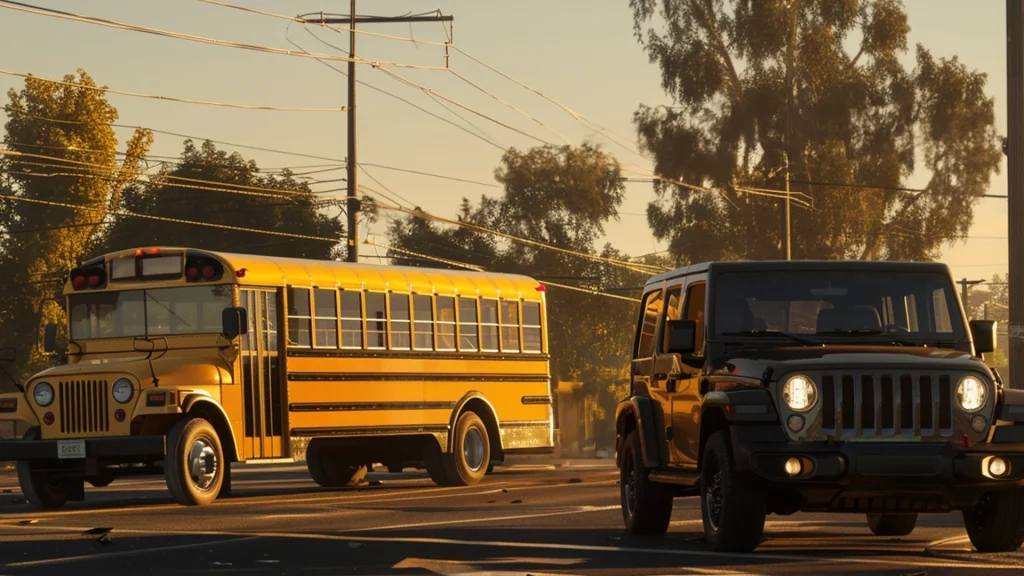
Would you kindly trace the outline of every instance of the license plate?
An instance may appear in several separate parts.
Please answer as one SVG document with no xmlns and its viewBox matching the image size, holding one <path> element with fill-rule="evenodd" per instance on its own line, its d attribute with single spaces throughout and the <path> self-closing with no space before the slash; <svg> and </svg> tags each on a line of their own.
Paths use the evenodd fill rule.
<svg viewBox="0 0 1024 576">
<path fill-rule="evenodd" d="M 86 454 L 85 440 L 71 440 L 69 441 L 58 441 L 57 445 L 58 457 L 60 459 L 78 459 L 85 458 Z"/>
</svg>

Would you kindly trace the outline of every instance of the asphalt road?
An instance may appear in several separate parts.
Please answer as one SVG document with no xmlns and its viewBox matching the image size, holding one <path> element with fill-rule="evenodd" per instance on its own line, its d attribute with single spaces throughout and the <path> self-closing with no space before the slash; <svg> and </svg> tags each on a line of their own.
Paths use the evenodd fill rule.
<svg viewBox="0 0 1024 576">
<path fill-rule="evenodd" d="M 105 489 L 88 489 L 87 500 L 57 512 L 38 512 L 22 501 L 13 475 L 0 473 L 0 574 L 533 574 L 870 574 L 875 575 L 1012 574 L 1024 569 L 1024 554 L 984 555 L 972 553 L 958 514 L 924 516 L 911 536 L 896 540 L 871 536 L 863 515 L 818 515 L 770 516 L 764 543 L 753 555 L 714 554 L 702 543 L 699 504 L 695 498 L 676 499 L 670 534 L 653 538 L 628 537 L 622 529 L 616 471 L 611 463 L 586 466 L 515 466 L 499 468 L 478 487 L 438 488 L 421 474 L 374 474 L 372 486 L 346 490 L 323 490 L 313 484 L 302 465 L 236 467 L 233 495 L 208 507 L 186 508 L 172 503 L 160 478 L 121 479 Z M 83 532 L 96 528 L 111 528 L 106 541 Z"/>
</svg>

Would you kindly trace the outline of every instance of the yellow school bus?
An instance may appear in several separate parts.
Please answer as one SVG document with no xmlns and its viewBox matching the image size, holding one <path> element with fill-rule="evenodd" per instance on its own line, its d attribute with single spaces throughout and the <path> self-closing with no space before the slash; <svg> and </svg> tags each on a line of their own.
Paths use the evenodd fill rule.
<svg viewBox="0 0 1024 576">
<path fill-rule="evenodd" d="M 35 506 L 53 508 L 84 498 L 84 482 L 101 487 L 126 474 L 162 474 L 174 499 L 184 505 L 206 505 L 230 489 L 231 463 L 297 457 L 303 443 L 310 475 L 323 487 L 360 484 L 370 466 L 378 462 L 395 471 L 407 465 L 423 466 L 437 485 L 470 485 L 479 482 L 492 464 L 515 452 L 551 452 L 554 443 L 543 285 L 525 276 L 243 255 L 173 247 L 152 247 L 116 252 L 85 262 L 70 272 L 64 289 L 68 313 L 67 364 L 41 371 L 26 382 L 21 393 L 0 395 L 0 420 L 28 421 L 31 429 L 22 440 L 0 441 L 0 461 L 15 461 L 23 494 Z M 57 328 L 46 328 L 45 348 L 56 350 Z"/>
</svg>

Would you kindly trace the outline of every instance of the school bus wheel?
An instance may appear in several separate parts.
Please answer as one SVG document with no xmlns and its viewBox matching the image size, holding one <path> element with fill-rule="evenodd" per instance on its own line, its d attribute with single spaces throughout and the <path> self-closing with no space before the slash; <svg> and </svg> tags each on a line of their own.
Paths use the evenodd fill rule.
<svg viewBox="0 0 1024 576">
<path fill-rule="evenodd" d="M 82 479 L 66 478 L 55 478 L 45 470 L 46 461 L 18 461 L 16 466 L 19 483 L 22 493 L 28 503 L 38 508 L 49 509 L 60 509 L 70 500 L 84 500 L 84 483 Z M 32 427 L 23 437 L 27 440 L 39 440 L 39 428 Z"/>
<path fill-rule="evenodd" d="M 485 424 L 475 412 L 467 411 L 460 416 L 456 425 L 452 452 L 444 455 L 445 471 L 449 484 L 456 486 L 465 486 L 474 485 L 480 482 L 487 472 L 490 461 L 490 443 Z"/>
<path fill-rule="evenodd" d="M 223 449 L 216 430 L 210 422 L 201 418 L 193 417 L 179 421 L 169 433 L 167 443 L 168 449 L 164 464 L 164 469 L 167 486 L 175 501 L 184 505 L 206 505 L 212 503 L 218 496 L 224 480 L 225 472 L 225 459 Z"/>
<path fill-rule="evenodd" d="M 332 445 L 326 439 L 315 438 L 309 441 L 306 452 L 307 467 L 314 481 L 322 487 L 329 488 L 356 486 L 364 481 L 368 470 L 367 466 L 357 464 L 347 461 L 343 449 Z"/>
</svg>

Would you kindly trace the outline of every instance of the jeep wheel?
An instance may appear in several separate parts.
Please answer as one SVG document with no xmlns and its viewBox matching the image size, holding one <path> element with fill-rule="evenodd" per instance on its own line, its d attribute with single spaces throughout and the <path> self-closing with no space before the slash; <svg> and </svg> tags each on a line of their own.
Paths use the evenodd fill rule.
<svg viewBox="0 0 1024 576">
<path fill-rule="evenodd" d="M 986 493 L 972 509 L 963 511 L 965 526 L 971 542 L 978 552 L 1013 552 L 1019 549 L 1024 541 L 1024 489 L 1013 489 Z"/>
<path fill-rule="evenodd" d="M 716 432 L 708 440 L 704 450 L 700 483 L 701 508 L 705 537 L 715 552 L 751 552 L 761 543 L 767 511 L 765 498 L 754 477 L 739 472 L 735 469 L 727 437 L 725 432 Z"/>
<path fill-rule="evenodd" d="M 347 461 L 342 451 L 320 438 L 310 439 L 306 453 L 307 468 L 314 481 L 321 487 L 328 488 L 350 487 L 365 483 L 365 477 L 367 473 L 367 466 L 355 464 Z"/>
<path fill-rule="evenodd" d="M 867 518 L 868 524 L 871 531 L 874 535 L 881 536 L 907 536 L 915 529 L 919 514 L 915 513 L 868 513 Z"/>
<path fill-rule="evenodd" d="M 673 503 L 673 495 L 669 486 L 650 481 L 643 463 L 642 450 L 639 435 L 634 431 L 629 434 L 624 445 L 623 462 L 620 471 L 620 493 L 624 524 L 628 533 L 638 535 L 662 535 L 667 531 L 671 518 Z"/>
</svg>

